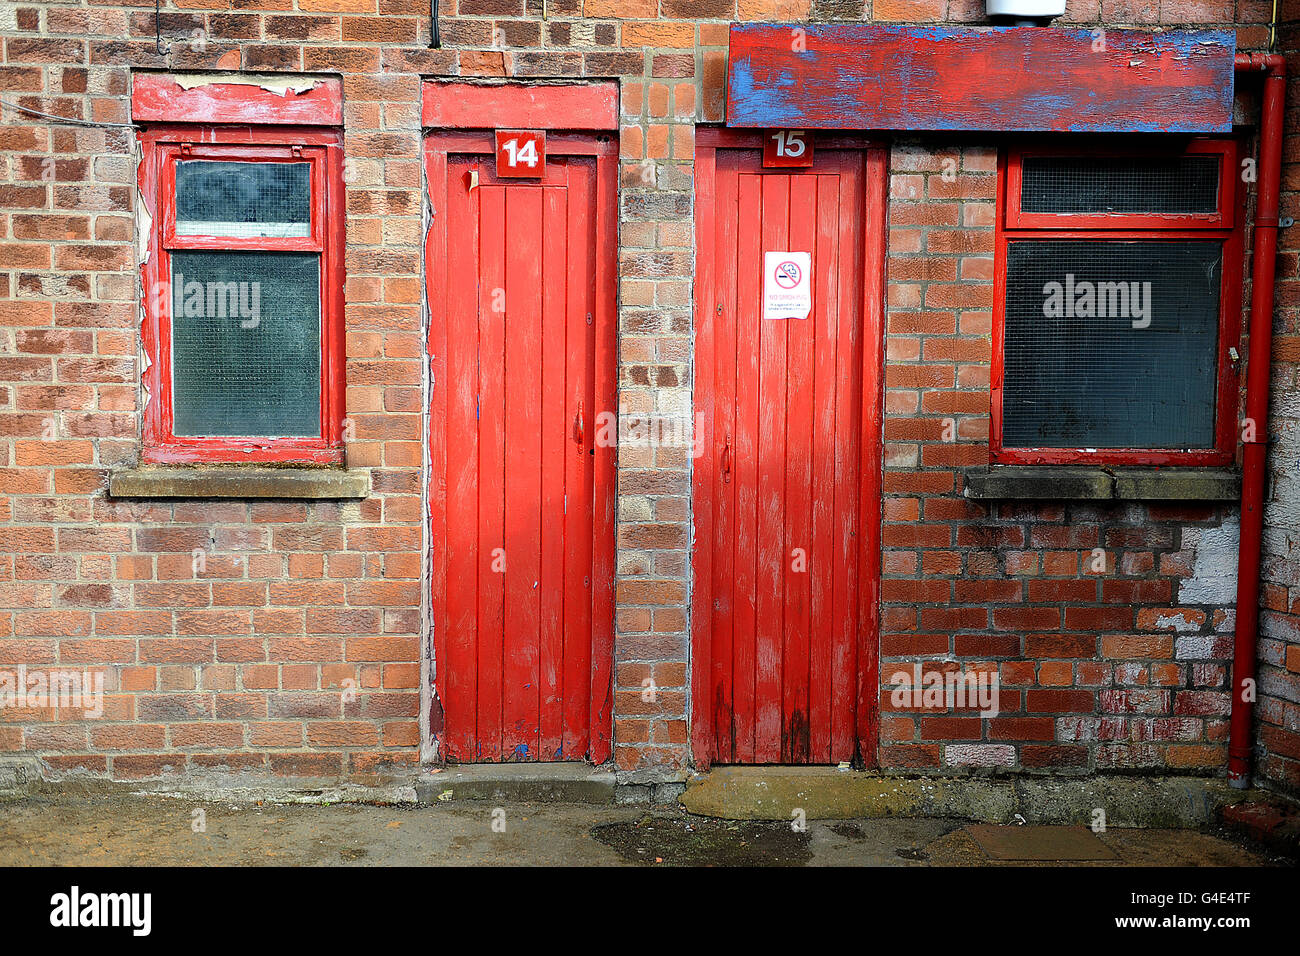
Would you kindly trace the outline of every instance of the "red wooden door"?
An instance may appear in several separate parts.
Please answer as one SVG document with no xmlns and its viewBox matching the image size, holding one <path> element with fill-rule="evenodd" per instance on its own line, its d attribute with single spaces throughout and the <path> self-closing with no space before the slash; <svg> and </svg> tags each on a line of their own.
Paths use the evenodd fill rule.
<svg viewBox="0 0 1300 956">
<path fill-rule="evenodd" d="M 613 205 L 614 145 L 599 139 L 551 135 L 543 174 L 536 179 L 496 178 L 492 135 L 463 133 L 429 137 L 426 156 L 432 218 L 428 239 L 426 281 L 430 304 L 430 414 L 432 593 L 435 682 L 430 727 L 444 757 L 464 761 L 607 759 L 610 750 L 612 629 L 614 449 L 594 445 L 596 413 L 614 407 Z"/>
<path fill-rule="evenodd" d="M 729 133 L 702 134 L 697 150 L 697 270 L 696 407 L 706 421 L 705 452 L 694 468 L 693 747 L 697 763 L 833 763 L 857 758 L 874 764 L 876 702 L 879 515 L 880 382 L 885 168 L 881 151 L 819 141 L 811 169 L 763 170 L 757 141 Z M 812 306 L 807 318 L 764 318 L 764 254 L 771 252 L 810 253 Z"/>
</svg>

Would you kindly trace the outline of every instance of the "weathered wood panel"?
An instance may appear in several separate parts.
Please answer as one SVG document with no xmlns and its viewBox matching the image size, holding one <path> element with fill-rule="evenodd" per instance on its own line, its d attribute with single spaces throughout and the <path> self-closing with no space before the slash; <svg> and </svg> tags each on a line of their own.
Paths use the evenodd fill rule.
<svg viewBox="0 0 1300 956">
<path fill-rule="evenodd" d="M 138 122 L 247 123 L 261 125 L 320 125 L 339 126 L 343 125 L 342 82 L 336 77 L 297 76 L 250 76 L 236 77 L 139 73 L 134 76 L 132 94 L 132 118 Z"/>
<path fill-rule="evenodd" d="M 855 581 L 876 573 L 871 558 L 878 532 L 864 540 L 861 532 L 879 519 L 878 440 L 864 446 L 860 434 L 878 435 L 880 250 L 869 237 L 880 235 L 884 209 L 866 195 L 884 195 L 884 159 L 880 150 L 817 147 L 813 168 L 801 173 L 762 169 L 756 136 L 713 133 L 742 148 L 702 148 L 705 173 L 700 195 L 700 328 L 696 341 L 697 408 L 707 414 L 705 452 L 695 465 L 696 576 L 694 653 L 702 656 L 695 673 L 696 759 L 699 763 L 825 764 L 860 758 L 874 761 L 874 683 L 863 699 L 859 679 L 875 679 L 877 604 L 859 604 Z M 771 250 L 807 251 L 812 257 L 812 311 L 806 320 L 762 318 L 762 262 Z"/>
<path fill-rule="evenodd" d="M 850 24 L 797 26 L 764 24 L 731 26 L 727 96 L 727 125 L 737 127 L 885 130 L 934 130 L 1223 133 L 1230 131 L 1234 80 L 1235 35 L 1229 31 L 1172 31 L 1163 33 L 1015 28 L 977 29 Z"/>
<path fill-rule="evenodd" d="M 434 215 L 427 241 L 432 397 L 430 407 L 430 515 L 433 556 L 431 587 L 436 671 L 433 731 L 440 753 L 460 761 L 606 760 L 610 754 L 611 717 L 614 449 L 595 446 L 597 414 L 615 406 L 613 374 L 599 367 L 614 362 L 613 245 L 615 144 L 570 136 L 549 153 L 541 180 L 501 179 L 492 172 L 492 135 L 452 133 L 430 137 L 425 160 Z"/>
</svg>

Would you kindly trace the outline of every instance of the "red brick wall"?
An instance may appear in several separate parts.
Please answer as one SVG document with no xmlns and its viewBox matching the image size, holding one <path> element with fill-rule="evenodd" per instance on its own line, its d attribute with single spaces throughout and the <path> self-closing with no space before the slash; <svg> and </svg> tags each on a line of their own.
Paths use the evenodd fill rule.
<svg viewBox="0 0 1300 956">
<path fill-rule="evenodd" d="M 997 155 L 993 147 L 897 142 L 893 150 L 888 277 L 882 613 L 882 764 L 911 767 L 991 767 L 1075 771 L 1152 767 L 1213 769 L 1223 763 L 1229 700 L 1226 665 L 1231 655 L 1230 620 L 1221 606 L 1173 608 L 1179 584 L 1193 572 L 1194 549 L 1186 546 L 1194 528 L 1222 524 L 1224 509 L 1135 503 L 1100 507 L 1091 503 L 973 502 L 962 497 L 964 468 L 988 463 L 988 399 Z M 999 674 L 999 715 L 987 720 L 969 711 L 921 712 L 891 704 L 892 674 L 911 671 L 915 658 L 935 669 Z"/>
<path fill-rule="evenodd" d="M 295 775 L 359 774 L 420 761 L 422 356 L 419 75 L 621 77 L 620 390 L 626 411 L 689 411 L 691 401 L 693 124 L 721 120 L 728 20 L 983 22 L 982 0 L 548 0 L 544 22 L 540 0 L 443 0 L 443 50 L 430 50 L 427 0 L 233 0 L 165 2 L 159 24 L 167 54 L 156 53 L 152 8 L 17 3 L 1 13 L 0 97 L 34 109 L 100 123 L 127 123 L 131 69 L 311 71 L 342 74 L 348 174 L 347 409 L 357 428 L 348 462 L 373 469 L 374 494 L 363 502 L 275 503 L 110 500 L 103 492 L 109 470 L 138 460 L 140 412 L 133 135 L 127 128 L 54 125 L 6 109 L 0 133 L 0 557 L 0 665 L 107 667 L 111 695 L 105 719 L 88 723 L 11 710 L 0 712 L 0 752 L 37 754 L 51 767 L 139 778 L 171 768 L 254 768 Z M 1003 686 L 1003 715 L 990 721 L 883 714 L 881 762 L 893 767 L 1172 768 L 1219 772 L 1224 762 L 1225 665 L 1232 622 L 1222 604 L 1179 607 L 1179 585 L 1195 570 L 1197 542 L 1233 508 L 971 505 L 962 498 L 963 469 L 986 461 L 995 149 L 989 142 L 899 138 L 893 146 L 888 334 L 882 676 L 918 658 L 997 666 Z M 615 760 L 623 771 L 687 764 L 689 460 L 679 449 L 625 449 L 620 458 Z M 1283 544 L 1268 570 L 1262 738 L 1269 774 L 1296 782 L 1296 556 Z M 1237 25 L 1240 48 L 1262 49 L 1270 2 L 1084 0 L 1071 3 L 1069 21 L 1095 26 Z M 1296 386 L 1297 231 L 1287 231 L 1279 264 L 1280 385 Z M 1280 409 L 1275 434 L 1295 436 L 1295 404 Z M 1085 572 L 1092 547 L 1107 550 L 1105 574 Z M 1287 214 L 1296 215 L 1296 164 L 1288 166 Z M 943 157 L 959 159 L 955 182 L 941 177 Z M 644 677 L 660 688 L 654 703 L 641 700 Z M 958 423 L 956 442 L 941 440 L 945 417 Z M 206 569 L 194 572 L 193 549 L 203 550 Z"/>
</svg>

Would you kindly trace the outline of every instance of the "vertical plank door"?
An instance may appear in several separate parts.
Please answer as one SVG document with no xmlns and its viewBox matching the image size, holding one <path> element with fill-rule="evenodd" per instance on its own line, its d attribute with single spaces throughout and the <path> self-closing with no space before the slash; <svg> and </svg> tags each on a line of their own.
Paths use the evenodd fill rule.
<svg viewBox="0 0 1300 956">
<path fill-rule="evenodd" d="M 880 357 L 884 164 L 877 150 L 818 146 L 812 168 L 798 171 L 762 169 L 759 150 L 706 142 L 696 166 L 703 170 L 696 213 L 701 265 L 697 273 L 696 405 L 707 422 L 704 456 L 695 463 L 693 508 L 696 530 L 693 617 L 693 746 L 697 763 L 824 764 L 857 759 L 874 763 L 879 504 Z M 768 319 L 763 316 L 764 256 L 775 251 L 811 254 L 812 311 L 806 319 Z"/>
<path fill-rule="evenodd" d="M 537 180 L 498 179 L 475 134 L 431 137 L 426 156 L 433 213 L 426 252 L 430 310 L 430 497 L 435 693 L 430 727 L 445 756 L 458 761 L 606 760 L 610 744 L 614 449 L 595 447 L 597 413 L 613 407 L 613 296 L 600 240 L 612 226 L 611 161 L 581 140 L 548 152 L 545 170 Z"/>
</svg>

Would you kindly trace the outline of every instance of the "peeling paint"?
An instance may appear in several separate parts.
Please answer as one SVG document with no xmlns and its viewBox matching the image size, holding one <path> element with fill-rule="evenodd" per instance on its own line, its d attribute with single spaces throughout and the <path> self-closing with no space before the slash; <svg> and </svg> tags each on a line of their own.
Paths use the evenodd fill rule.
<svg viewBox="0 0 1300 956">
<path fill-rule="evenodd" d="M 1200 634 L 1177 637 L 1175 644 L 1175 658 L 1180 661 L 1210 661 L 1222 659 L 1231 652 L 1231 644 L 1224 643 L 1229 638 Z"/>
<path fill-rule="evenodd" d="M 152 252 L 152 243 L 154 235 L 153 220 L 148 197 L 142 186 L 144 175 L 144 165 L 143 151 L 138 137 L 133 137 L 133 154 L 137 169 L 137 194 L 134 212 L 136 225 L 136 247 L 137 251 L 136 274 L 139 294 L 137 300 L 141 333 L 137 338 L 137 357 L 140 363 L 141 423 L 143 428 L 144 412 L 150 407 L 151 395 L 148 385 L 151 363 L 150 350 L 146 347 L 147 311 L 146 297 L 149 293 L 145 277 Z"/>
<path fill-rule="evenodd" d="M 1178 591 L 1178 604 L 1183 605 L 1235 605 L 1237 576 L 1236 570 L 1239 542 L 1239 525 L 1235 516 L 1217 528 L 1190 528 L 1183 531 L 1183 549 L 1195 551 L 1195 558 L 1191 577 L 1182 582 Z"/>
<path fill-rule="evenodd" d="M 137 252 L 139 264 L 143 265 L 148 262 L 151 254 L 150 241 L 153 220 L 148 208 L 144 194 L 137 186 L 136 224 L 137 238 Z"/>
<path fill-rule="evenodd" d="M 342 89 L 340 79 L 320 74 L 302 75 L 207 73 L 174 74 L 140 73 L 132 81 L 132 117 L 136 122 L 249 123 L 277 125 L 340 125 L 342 121 Z"/>
<path fill-rule="evenodd" d="M 818 24 L 805 27 L 806 49 L 792 50 L 787 24 L 732 24 L 730 36 L 726 106 L 729 127 L 764 127 L 940 130 L 1230 132 L 1234 83 L 1235 34 L 1229 31 L 1170 31 L 1154 34 L 1128 30 L 1108 31 L 1104 50 L 1094 49 L 1093 31 L 864 24 Z"/>
<path fill-rule="evenodd" d="M 433 549 L 430 497 L 424 493 L 421 497 L 421 624 L 420 693 L 422 705 L 421 760 L 426 765 L 439 762 L 441 754 L 440 741 L 445 725 L 444 709 L 436 688 L 437 666 L 432 603 Z M 421 385 L 422 392 L 421 435 L 429 436 L 431 395 L 435 384 L 432 369 L 432 357 L 426 352 L 426 360 L 422 362 Z M 428 187 L 428 175 L 421 177 L 421 237 L 422 250 L 427 242 L 433 218 L 436 214 Z M 421 339 L 428 344 L 431 319 L 428 295 L 421 295 Z M 421 456 L 421 488 L 429 489 L 431 466 L 428 453 Z M 422 254 L 420 258 L 421 288 L 427 288 L 427 257 Z"/>
<path fill-rule="evenodd" d="M 307 92 L 316 87 L 321 81 L 315 78 L 260 75 L 171 74 L 170 77 L 178 86 L 187 91 L 197 88 L 220 84 L 257 86 L 269 92 L 284 96 L 291 92 L 297 95 Z"/>
<path fill-rule="evenodd" d="M 1154 630 L 1159 630 L 1167 628 L 1180 632 L 1195 632 L 1200 630 L 1202 622 L 1193 618 L 1189 619 L 1184 613 L 1178 612 L 1170 614 L 1159 614 L 1156 619 Z"/>
</svg>

